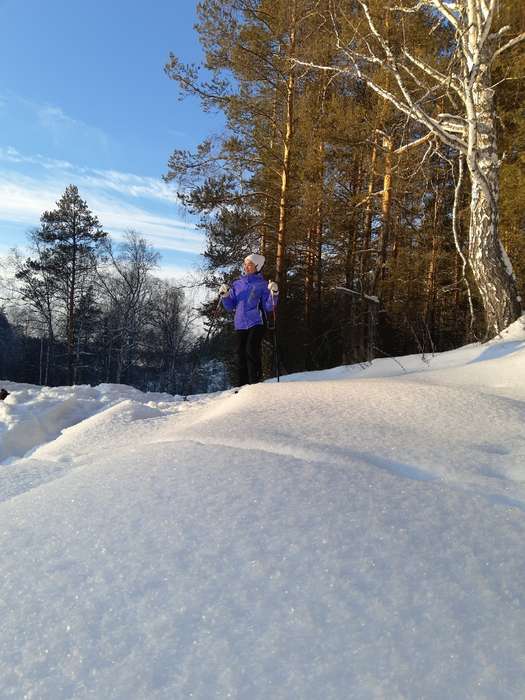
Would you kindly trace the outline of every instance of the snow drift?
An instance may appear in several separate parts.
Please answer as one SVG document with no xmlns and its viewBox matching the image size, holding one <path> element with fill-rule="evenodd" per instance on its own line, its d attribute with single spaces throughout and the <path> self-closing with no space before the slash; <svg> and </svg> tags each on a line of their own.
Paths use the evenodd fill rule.
<svg viewBox="0 0 525 700">
<path fill-rule="evenodd" d="M 113 386 L 47 389 L 2 383 L 12 393 L 0 408 L 3 465 L 0 469 L 1 572 L 0 698 L 241 698 L 367 699 L 525 698 L 525 436 L 525 333 L 519 321 L 497 340 L 428 358 L 412 357 L 289 377 L 279 384 L 272 382 L 188 401 Z"/>
</svg>

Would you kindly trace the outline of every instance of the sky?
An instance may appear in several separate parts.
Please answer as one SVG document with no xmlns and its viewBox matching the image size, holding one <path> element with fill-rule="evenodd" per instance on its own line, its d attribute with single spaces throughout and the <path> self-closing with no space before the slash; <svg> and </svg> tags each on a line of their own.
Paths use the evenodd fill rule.
<svg viewBox="0 0 525 700">
<path fill-rule="evenodd" d="M 192 0 L 154 0 L 150 3 L 128 0 L 84 2 L 77 0 L 0 0 L 0 257 L 14 246 L 24 246 L 28 230 L 37 226 L 42 213 L 53 208 L 68 184 L 77 184 L 80 194 L 104 227 L 117 241 L 129 228 L 138 231 L 162 254 L 160 275 L 177 277 L 200 264 L 205 241 L 192 219 L 178 204 L 175 185 L 162 182 L 169 156 L 175 148 L 193 149 L 203 138 L 220 130 L 220 117 L 203 113 L 196 99 L 179 100 L 177 86 L 163 71 L 171 51 L 185 62 L 199 62 L 202 53 L 194 27 L 196 2 Z"/>
</svg>

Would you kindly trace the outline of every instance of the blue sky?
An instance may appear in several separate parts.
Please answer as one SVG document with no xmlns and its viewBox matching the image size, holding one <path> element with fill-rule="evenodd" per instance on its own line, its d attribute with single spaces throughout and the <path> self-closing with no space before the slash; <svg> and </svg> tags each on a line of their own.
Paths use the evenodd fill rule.
<svg viewBox="0 0 525 700">
<path fill-rule="evenodd" d="M 220 117 L 203 113 L 197 100 L 178 101 L 176 85 L 162 71 L 171 50 L 186 62 L 198 61 L 202 53 L 193 26 L 195 19 L 195 0 L 119 0 L 86 2 L 79 0 L 0 0 L 0 255 L 15 245 L 24 245 L 26 232 L 38 224 L 42 211 L 52 209 L 68 184 L 77 184 L 81 195 L 106 229 L 117 239 L 130 227 L 142 233 L 162 255 L 163 275 L 176 275 L 199 263 L 204 241 L 191 219 L 178 206 L 174 186 L 162 183 L 167 161 L 174 148 L 192 148 L 210 133 L 220 130 Z"/>
</svg>

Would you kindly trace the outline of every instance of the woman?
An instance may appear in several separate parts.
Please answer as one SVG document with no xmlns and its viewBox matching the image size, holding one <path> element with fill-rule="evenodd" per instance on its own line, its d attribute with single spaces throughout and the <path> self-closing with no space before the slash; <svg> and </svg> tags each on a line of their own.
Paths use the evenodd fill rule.
<svg viewBox="0 0 525 700">
<path fill-rule="evenodd" d="M 249 254 L 244 261 L 244 275 L 233 282 L 231 288 L 224 284 L 220 287 L 219 291 L 224 308 L 229 311 L 235 310 L 234 322 L 237 338 L 237 350 L 239 377 L 239 386 L 260 382 L 262 373 L 261 364 L 261 345 L 264 333 L 264 314 L 272 312 L 277 304 L 278 294 L 278 285 L 274 282 L 267 283 L 260 271 L 265 261 L 264 256 L 257 254 Z"/>
</svg>

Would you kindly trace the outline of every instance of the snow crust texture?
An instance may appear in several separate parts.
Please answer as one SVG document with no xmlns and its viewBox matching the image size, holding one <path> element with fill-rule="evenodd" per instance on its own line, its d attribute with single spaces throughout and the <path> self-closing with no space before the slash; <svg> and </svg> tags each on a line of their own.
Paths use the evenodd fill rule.
<svg viewBox="0 0 525 700">
<path fill-rule="evenodd" d="M 182 401 L 180 397 L 146 394 L 117 386 L 45 388 L 1 382 L 12 394 L 0 406 L 0 574 L 0 698 L 50 698 L 158 699 L 191 698 L 384 700 L 525 699 L 525 334 L 520 321 L 495 341 L 423 359 L 419 356 L 288 377 L 283 381 Z"/>
</svg>

